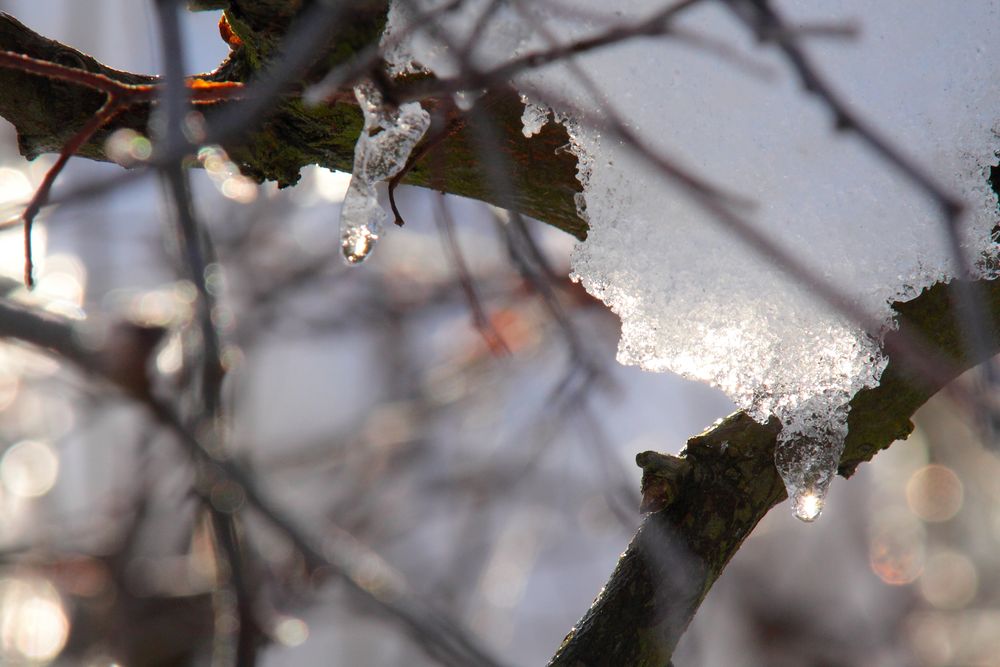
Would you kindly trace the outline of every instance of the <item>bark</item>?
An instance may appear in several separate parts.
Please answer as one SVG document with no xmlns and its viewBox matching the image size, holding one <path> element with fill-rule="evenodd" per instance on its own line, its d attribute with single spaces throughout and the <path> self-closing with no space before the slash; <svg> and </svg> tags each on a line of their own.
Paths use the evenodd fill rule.
<svg viewBox="0 0 1000 667">
<path fill-rule="evenodd" d="M 569 634 L 550 663 L 558 666 L 607 665 L 667 665 L 678 641 L 710 587 L 760 519 L 786 496 L 772 459 L 778 420 L 761 425 L 739 412 L 690 440 L 680 458 L 645 451 L 636 458 L 644 470 L 643 503 L 649 514 L 590 610 Z M 577 217 L 574 196 L 579 190 L 575 158 L 564 148 L 570 141 L 563 127 L 550 123 L 530 140 L 521 135 L 521 102 L 512 87 L 499 84 L 484 95 L 482 121 L 493 124 L 497 132 L 479 132 L 464 119 L 451 134 L 428 150 L 403 181 L 494 203 L 503 198 L 491 185 L 483 165 L 493 152 L 501 150 L 512 170 L 513 200 L 520 211 L 584 239 L 587 224 Z M 312 163 L 349 172 L 362 115 L 352 103 L 308 107 L 301 99 L 302 88 L 379 37 L 384 17 L 384 2 L 356 3 L 354 18 L 337 31 L 298 80 L 288 82 L 288 94 L 279 99 L 266 119 L 225 146 L 245 174 L 288 186 L 298 181 L 300 168 Z M 101 95 L 84 87 L 0 68 L 0 113 L 17 127 L 20 150 L 28 158 L 56 150 L 86 122 L 103 101 Z M 849 434 L 839 472 L 849 477 L 859 464 L 912 431 L 911 414 L 941 388 L 908 376 L 898 359 L 891 359 L 878 387 L 860 392 L 851 403 Z M 291 0 L 199 0 L 191 6 L 224 9 L 228 26 L 241 42 L 207 79 L 248 81 L 276 54 L 302 3 Z M 938 284 L 907 303 L 895 304 L 902 331 L 922 336 L 955 361 L 955 374 L 983 360 L 965 357 L 952 306 L 955 285 Z M 147 82 L 153 77 L 116 71 L 69 47 L 43 38 L 5 14 L 0 14 L 0 48 L 97 72 L 125 82 Z M 105 161 L 104 139 L 119 127 L 147 131 L 150 109 L 146 104 L 123 113 L 78 152 L 84 157 Z M 996 281 L 979 281 L 989 301 L 993 338 L 990 350 L 995 353 L 1000 323 L 1000 284 Z M 431 99 L 424 103 L 442 112 L 450 107 L 449 100 Z M 499 133 L 497 146 L 482 146 L 477 138 Z M 0 335 L 15 335 L 0 326 Z"/>
</svg>

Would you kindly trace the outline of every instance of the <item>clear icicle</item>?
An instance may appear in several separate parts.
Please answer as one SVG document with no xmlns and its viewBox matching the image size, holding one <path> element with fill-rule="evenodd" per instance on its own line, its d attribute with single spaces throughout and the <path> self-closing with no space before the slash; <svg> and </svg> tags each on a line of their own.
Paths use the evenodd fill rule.
<svg viewBox="0 0 1000 667">
<path fill-rule="evenodd" d="M 348 265 L 359 263 L 367 257 L 378 240 L 388 216 L 378 202 L 375 184 L 390 179 L 403 169 L 414 147 L 425 134 L 430 124 L 430 115 L 416 102 L 407 103 L 390 112 L 383 107 L 380 93 L 372 83 L 366 82 L 355 87 L 355 96 L 364 115 L 364 126 L 356 144 L 352 178 L 342 205 L 340 220 L 342 252 Z"/>
<path fill-rule="evenodd" d="M 818 396 L 799 406 L 785 422 L 779 435 L 775 451 L 775 462 L 792 502 L 792 509 L 797 518 L 807 522 L 815 521 L 821 513 L 830 484 L 837 471 L 847 433 L 847 419 L 848 407 L 846 403 L 832 412 L 828 408 L 830 396 Z"/>
</svg>

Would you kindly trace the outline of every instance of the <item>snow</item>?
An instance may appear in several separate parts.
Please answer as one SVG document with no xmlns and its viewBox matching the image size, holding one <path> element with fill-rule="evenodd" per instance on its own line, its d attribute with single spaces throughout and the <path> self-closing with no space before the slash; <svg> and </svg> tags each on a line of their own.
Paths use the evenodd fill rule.
<svg viewBox="0 0 1000 667">
<path fill-rule="evenodd" d="M 876 340 L 892 325 L 890 304 L 958 273 L 947 245 L 942 216 L 932 200 L 854 135 L 835 131 L 829 109 L 803 91 L 794 72 L 774 47 L 759 44 L 724 3 L 700 3 L 677 20 L 689 39 L 639 39 L 578 57 L 577 62 L 601 92 L 596 101 L 564 64 L 520 75 L 515 82 L 529 98 L 523 119 L 525 137 L 539 130 L 550 106 L 568 124 L 578 156 L 590 234 L 573 253 L 573 276 L 623 320 L 618 361 L 653 371 L 670 371 L 717 386 L 758 420 L 775 413 L 784 424 L 775 458 L 799 518 L 815 519 L 836 468 L 846 434 L 847 403 L 859 389 L 875 385 L 885 363 Z M 962 221 L 962 243 L 970 261 L 993 252 L 989 232 L 997 222 L 997 204 L 985 180 L 989 166 L 997 162 L 1000 98 L 1000 6 L 991 1 L 832 0 L 822 3 L 776 3 L 790 19 L 811 25 L 850 22 L 860 28 L 858 38 L 802 37 L 802 44 L 822 73 L 854 111 L 968 205 Z M 816 295 L 788 278 L 783 268 L 757 254 L 716 220 L 686 188 L 658 171 L 608 129 L 615 113 L 647 148 L 729 192 L 752 201 L 737 208 L 752 226 L 885 325 L 881 332 L 869 332 L 828 309 Z M 574 2 L 573 16 L 562 16 L 552 3 L 504 3 L 492 40 L 482 38 L 470 61 L 483 67 L 545 46 L 551 33 L 564 41 L 603 31 L 611 21 L 630 23 L 644 18 L 661 6 L 638 0 L 616 3 L 614 16 L 597 0 Z M 489 4 L 482 0 L 448 16 L 455 45 L 442 44 L 426 34 L 395 48 L 396 58 L 413 60 L 442 76 L 454 75 L 461 36 Z M 389 32 L 401 35 L 406 13 L 396 8 Z"/>
<path fill-rule="evenodd" d="M 529 138 L 539 133 L 548 121 L 549 117 L 549 108 L 545 106 L 536 104 L 530 100 L 527 96 L 522 95 L 522 102 L 526 105 L 521 118 L 523 127 L 522 132 L 525 137 Z"/>
<path fill-rule="evenodd" d="M 379 203 L 375 186 L 379 182 L 389 180 L 404 168 L 413 148 L 422 138 L 430 124 L 430 116 L 417 102 L 402 104 L 394 111 L 383 107 L 381 95 L 372 83 L 366 82 L 355 87 L 355 94 L 364 115 L 364 126 L 355 148 L 355 155 L 351 180 L 344 198 L 340 216 L 341 246 L 345 261 L 349 264 L 359 263 L 367 257 L 378 240 L 388 216 Z"/>
</svg>

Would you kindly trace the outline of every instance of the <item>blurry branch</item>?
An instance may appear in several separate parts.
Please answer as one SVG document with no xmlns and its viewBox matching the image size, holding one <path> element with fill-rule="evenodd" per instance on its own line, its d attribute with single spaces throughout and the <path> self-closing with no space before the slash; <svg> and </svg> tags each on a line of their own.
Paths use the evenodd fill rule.
<svg viewBox="0 0 1000 667">
<path fill-rule="evenodd" d="M 223 418 L 222 393 L 224 370 L 221 358 L 221 343 L 212 318 L 216 303 L 206 284 L 211 243 L 207 233 L 196 216 L 190 190 L 189 174 L 180 158 L 160 166 L 160 176 L 172 201 L 178 240 L 186 271 L 197 291 L 196 312 L 200 342 L 194 354 L 186 354 L 185 365 L 198 367 L 189 394 L 194 399 L 191 414 L 187 415 L 188 429 L 195 433 L 209 434 L 220 458 L 227 456 L 218 428 Z M 258 647 L 262 633 L 254 611 L 256 595 L 249 573 L 251 569 L 247 556 L 248 549 L 234 513 L 221 509 L 207 497 L 202 502 L 212 521 L 214 538 L 221 556 L 217 569 L 220 574 L 220 584 L 214 594 L 215 615 L 213 663 L 251 667 L 256 664 Z M 158 146 L 181 145 L 184 141 L 185 120 L 192 100 L 184 80 L 184 45 L 180 27 L 179 7 L 175 0 L 159 0 L 155 2 L 165 73 L 159 101 Z M 218 620 L 230 612 L 237 620 L 235 629 Z"/>
<path fill-rule="evenodd" d="M 116 323 L 105 328 L 88 322 L 73 322 L 6 299 L 0 299 L 0 337 L 25 342 L 48 351 L 115 387 L 145 406 L 159 424 L 167 429 L 193 458 L 243 490 L 248 503 L 263 519 L 296 547 L 311 570 L 336 575 L 384 615 L 398 623 L 412 639 L 442 664 L 463 667 L 472 664 L 497 667 L 500 663 L 480 647 L 477 642 L 447 616 L 409 590 L 401 576 L 374 552 L 343 531 L 331 526 L 326 527 L 328 538 L 321 546 L 269 499 L 253 477 L 233 461 L 214 457 L 187 426 L 174 407 L 153 393 L 147 371 L 155 346 L 164 330 L 143 328 L 127 323 Z"/>
<path fill-rule="evenodd" d="M 566 44 L 554 44 L 544 51 L 534 51 L 514 58 L 491 70 L 466 72 L 461 76 L 448 80 L 419 82 L 411 88 L 411 93 L 419 97 L 448 92 L 452 93 L 470 89 L 491 87 L 498 81 L 508 80 L 522 72 L 534 69 L 578 55 L 640 37 L 664 36 L 673 32 L 672 20 L 686 10 L 699 4 L 703 0 L 681 0 L 655 13 L 650 17 L 636 24 L 617 25 L 596 35 Z"/>
<path fill-rule="evenodd" d="M 482 303 L 455 233 L 455 223 L 448 207 L 448 203 L 442 194 L 435 199 L 437 213 L 435 220 L 443 238 L 445 249 L 454 265 L 459 277 L 459 282 L 473 317 L 474 324 L 491 352 L 498 355 L 510 355 L 510 350 L 493 324 Z"/>
</svg>

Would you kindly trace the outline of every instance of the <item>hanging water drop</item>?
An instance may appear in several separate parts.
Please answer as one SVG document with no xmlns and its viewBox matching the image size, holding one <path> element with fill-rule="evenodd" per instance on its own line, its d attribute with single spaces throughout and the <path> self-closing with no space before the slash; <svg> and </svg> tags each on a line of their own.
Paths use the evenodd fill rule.
<svg viewBox="0 0 1000 667">
<path fill-rule="evenodd" d="M 375 244 L 378 240 L 378 235 L 373 233 L 366 228 L 354 229 L 345 237 L 341 241 L 341 247 L 343 255 L 348 264 L 356 264 L 362 262 L 370 253 Z"/>
<path fill-rule="evenodd" d="M 793 510 L 796 517 L 805 522 L 811 522 L 818 518 L 822 511 L 824 502 L 824 498 L 812 490 L 799 490 L 793 498 Z"/>
<path fill-rule="evenodd" d="M 370 254 L 382 231 L 387 215 L 378 202 L 374 187 L 356 175 L 351 180 L 341 206 L 340 230 L 341 234 L 341 247 L 344 258 L 349 265 L 359 264 Z"/>
</svg>

